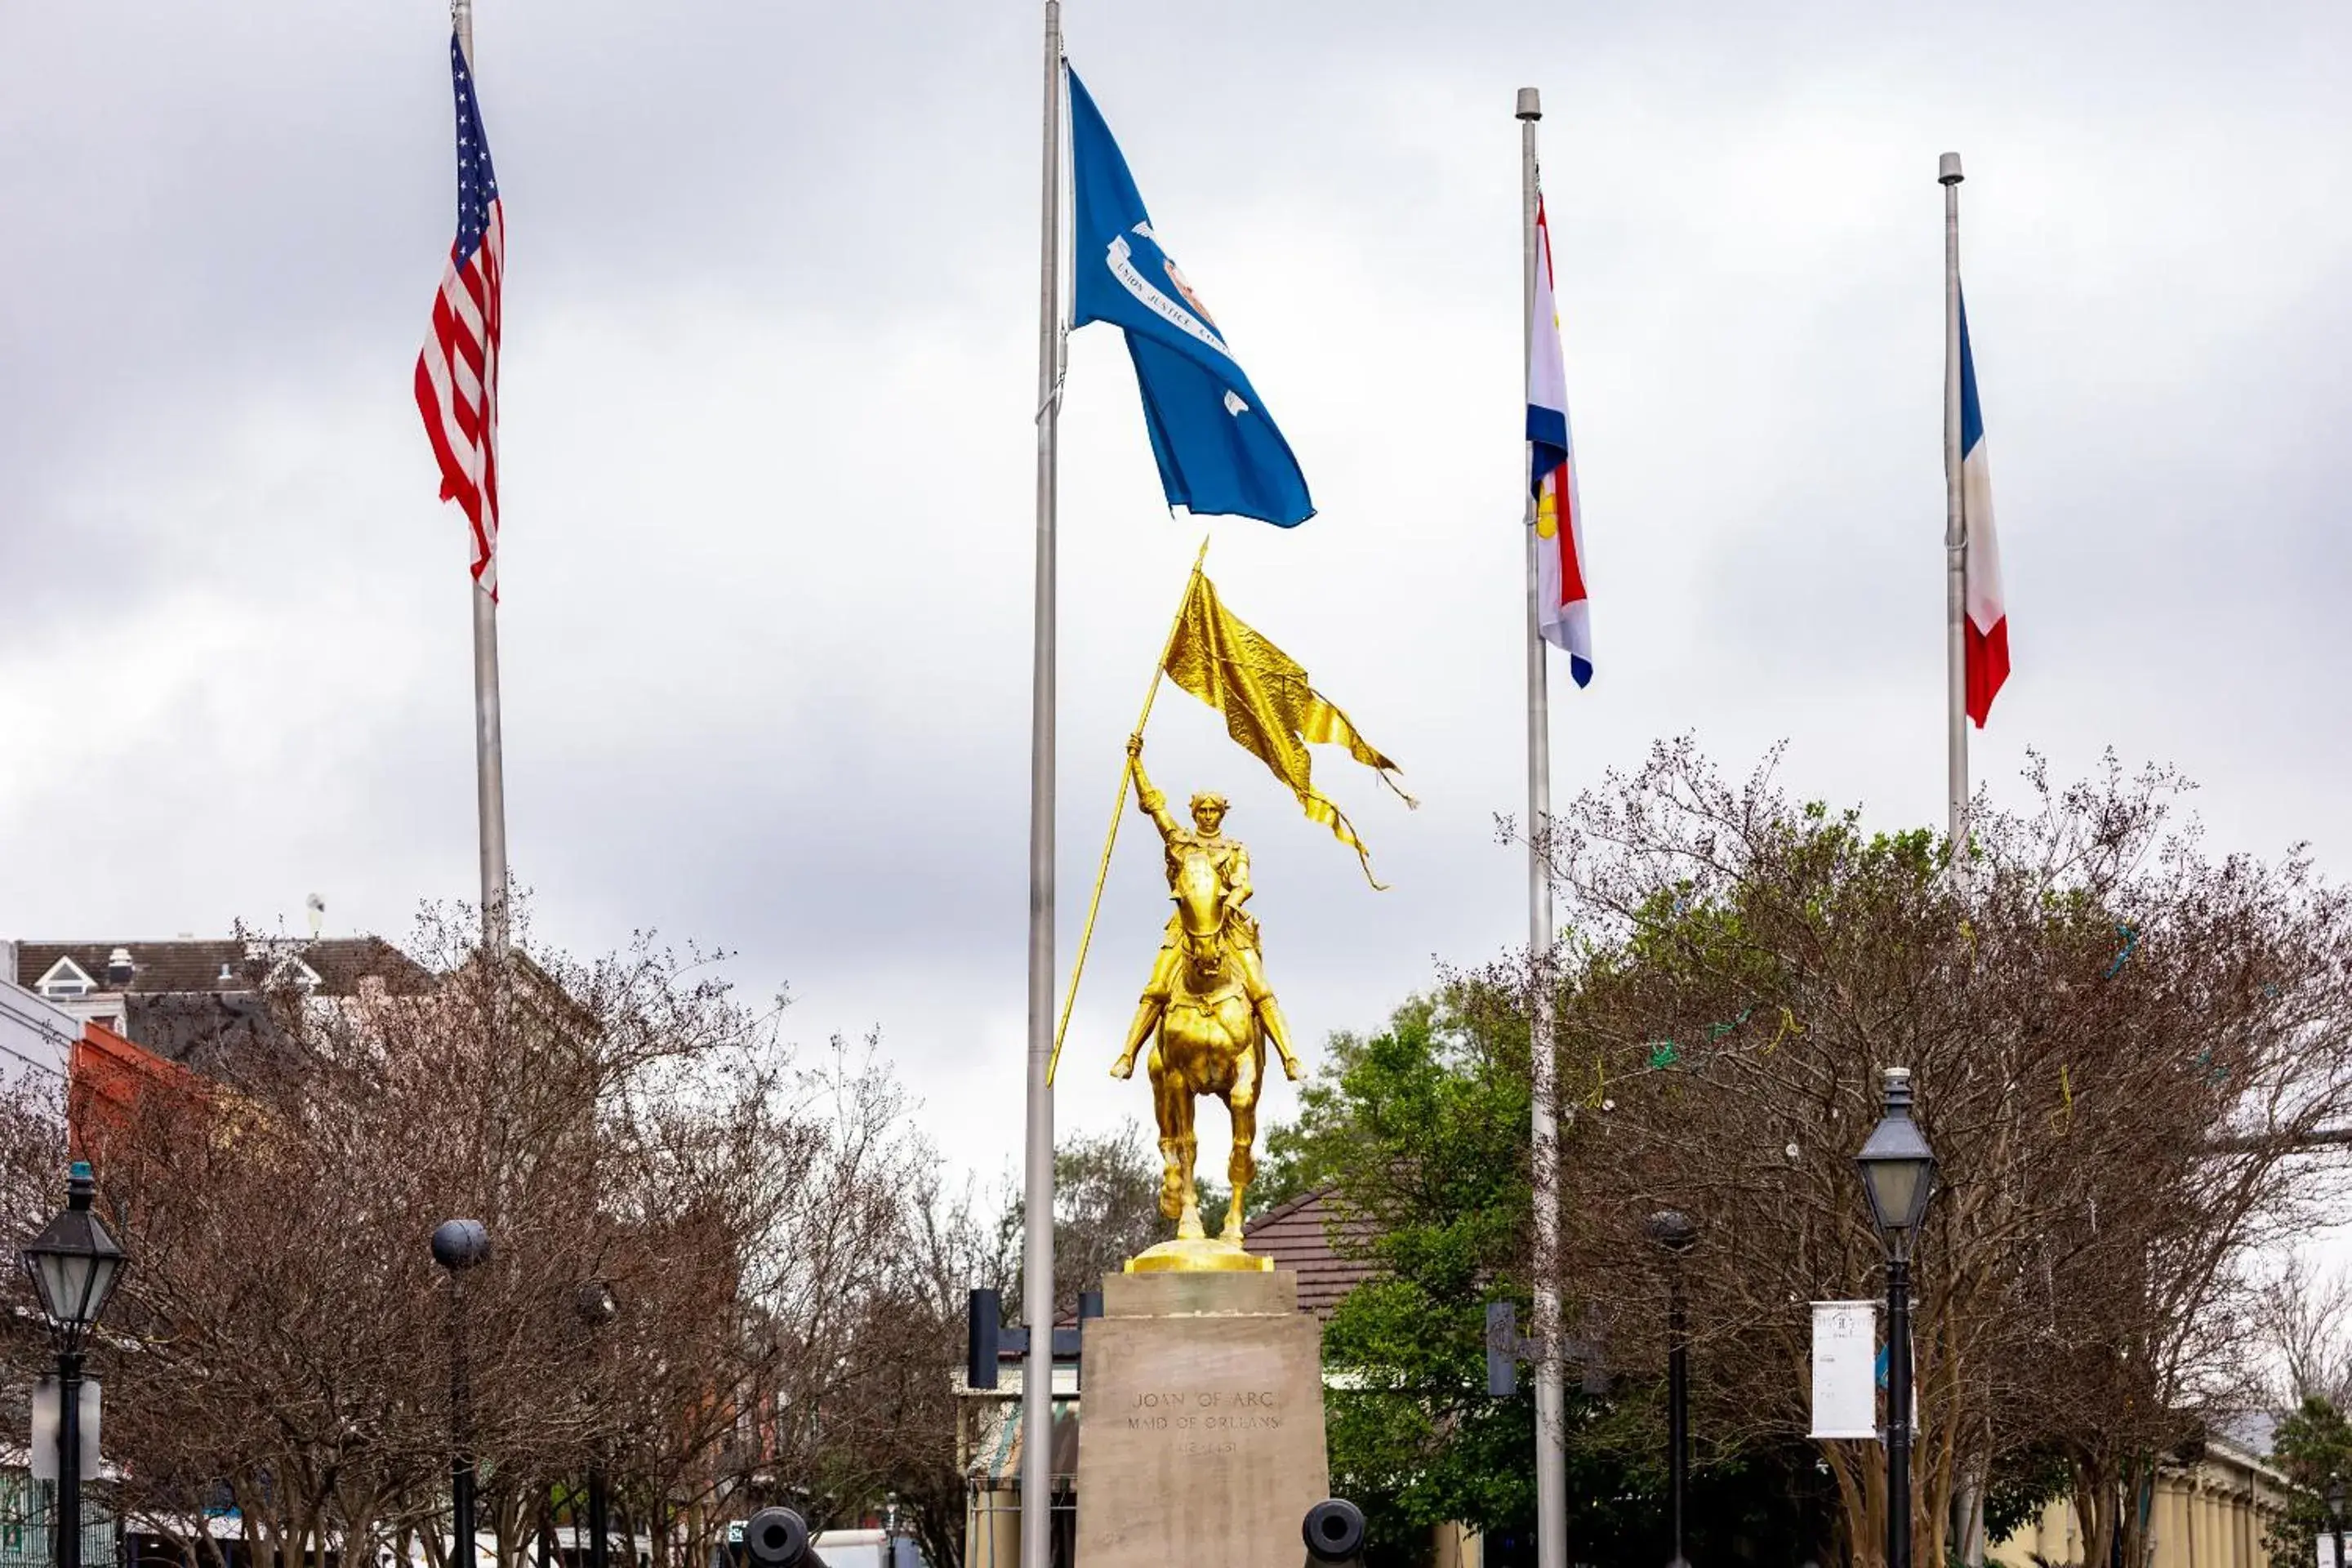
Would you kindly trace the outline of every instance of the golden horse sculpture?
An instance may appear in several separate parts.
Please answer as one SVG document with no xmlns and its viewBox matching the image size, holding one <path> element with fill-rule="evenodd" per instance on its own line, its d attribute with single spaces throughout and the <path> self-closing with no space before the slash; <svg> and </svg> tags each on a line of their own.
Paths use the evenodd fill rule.
<svg viewBox="0 0 2352 1568">
<path fill-rule="evenodd" d="M 1192 829 L 1180 826 L 1142 771 L 1139 734 L 1129 745 L 1139 807 L 1161 832 L 1171 893 L 1176 907 L 1113 1076 L 1127 1079 L 1145 1042 L 1153 1041 L 1148 1064 L 1164 1169 L 1160 1198 L 1162 1215 L 1178 1224 L 1177 1241 L 1152 1248 L 1128 1266 L 1139 1270 L 1256 1268 L 1271 1265 L 1242 1252 L 1244 1204 L 1255 1167 L 1254 1146 L 1268 1040 L 1276 1047 L 1289 1079 L 1300 1073 L 1280 1008 L 1264 977 L 1257 922 L 1242 907 L 1252 895 L 1247 848 L 1220 831 L 1229 805 L 1219 794 L 1202 793 L 1191 799 Z M 1221 1237 L 1209 1241 L 1201 1217 L 1195 1177 L 1195 1100 L 1207 1094 L 1224 1100 L 1232 1119 L 1231 1202 Z"/>
</svg>

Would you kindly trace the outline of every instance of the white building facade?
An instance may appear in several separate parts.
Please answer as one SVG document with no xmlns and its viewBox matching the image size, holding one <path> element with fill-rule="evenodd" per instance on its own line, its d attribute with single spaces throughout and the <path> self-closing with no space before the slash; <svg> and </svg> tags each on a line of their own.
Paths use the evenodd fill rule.
<svg viewBox="0 0 2352 1568">
<path fill-rule="evenodd" d="M 53 1097 L 62 1110 L 72 1046 L 81 1034 L 82 1023 L 73 1013 L 11 982 L 16 967 L 15 943 L 0 942 L 0 1093 Z"/>
</svg>

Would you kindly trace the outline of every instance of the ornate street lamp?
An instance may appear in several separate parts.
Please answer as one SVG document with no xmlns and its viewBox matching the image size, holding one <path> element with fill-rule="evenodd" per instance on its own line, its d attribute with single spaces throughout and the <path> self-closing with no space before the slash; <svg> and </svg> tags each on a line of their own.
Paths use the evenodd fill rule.
<svg viewBox="0 0 2352 1568">
<path fill-rule="evenodd" d="M 1884 1072 L 1885 1113 L 1856 1158 L 1874 1221 L 1886 1252 L 1888 1316 L 1887 1492 L 1886 1568 L 1912 1568 L 1910 1468 L 1912 1373 L 1909 1321 L 1909 1259 L 1932 1193 L 1936 1169 L 1935 1155 L 1911 1116 L 1912 1089 L 1908 1068 L 1890 1068 Z"/>
<path fill-rule="evenodd" d="M 1688 1471 L 1688 1396 L 1687 1337 L 1683 1258 L 1698 1241 L 1697 1226 L 1679 1211 L 1664 1210 L 1652 1215 L 1644 1223 L 1645 1235 L 1667 1253 L 1669 1259 L 1669 1395 L 1670 1503 L 1673 1552 L 1668 1568 L 1688 1568 L 1685 1549 L 1685 1527 Z"/>
<path fill-rule="evenodd" d="M 2340 1472 L 2331 1480 L 2326 1500 L 2330 1513 L 2334 1562 L 2330 1568 L 2347 1568 L 2345 1546 L 2345 1527 L 2347 1501 L 2347 1483 L 2344 1475 Z"/>
<path fill-rule="evenodd" d="M 453 1517 L 452 1568 L 475 1568 L 478 1557 L 475 1519 L 476 1468 L 471 1447 L 469 1381 L 466 1350 L 462 1274 L 490 1258 L 490 1238 L 483 1223 L 470 1219 L 451 1219 L 436 1227 L 430 1242 L 435 1261 L 448 1272 L 451 1399 L 451 1469 Z"/>
<path fill-rule="evenodd" d="M 20 1249 L 20 1263 L 33 1285 L 58 1350 L 59 1397 L 58 1487 L 54 1561 L 58 1568 L 80 1568 L 80 1449 L 79 1410 L 84 1347 L 126 1265 L 125 1255 L 91 1208 L 96 1186 L 90 1164 L 78 1160 L 70 1165 L 68 1208 L 52 1217 L 38 1236 Z"/>
</svg>

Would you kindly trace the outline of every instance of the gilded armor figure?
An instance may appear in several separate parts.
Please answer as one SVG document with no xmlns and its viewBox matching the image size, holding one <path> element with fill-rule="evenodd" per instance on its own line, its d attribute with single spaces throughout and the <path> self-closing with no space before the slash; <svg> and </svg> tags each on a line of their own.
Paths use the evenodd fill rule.
<svg viewBox="0 0 2352 1568">
<path fill-rule="evenodd" d="M 1191 797 L 1192 828 L 1180 824 L 1142 768 L 1140 735 L 1129 743 L 1139 806 L 1161 833 L 1171 897 L 1177 905 L 1112 1075 L 1131 1077 L 1137 1055 L 1157 1036 L 1149 1062 L 1164 1169 L 1160 1205 L 1164 1215 L 1178 1221 L 1180 1240 L 1202 1238 L 1194 1180 L 1193 1100 L 1202 1093 L 1224 1099 L 1234 1118 L 1233 1152 L 1228 1170 L 1234 1194 L 1222 1240 L 1238 1247 L 1246 1186 L 1253 1176 L 1255 1117 L 1266 1043 L 1271 1040 L 1290 1079 L 1300 1076 L 1286 1022 L 1264 975 L 1259 925 L 1243 907 L 1253 895 L 1247 848 L 1221 831 L 1229 805 L 1223 795 L 1206 791 Z"/>
</svg>

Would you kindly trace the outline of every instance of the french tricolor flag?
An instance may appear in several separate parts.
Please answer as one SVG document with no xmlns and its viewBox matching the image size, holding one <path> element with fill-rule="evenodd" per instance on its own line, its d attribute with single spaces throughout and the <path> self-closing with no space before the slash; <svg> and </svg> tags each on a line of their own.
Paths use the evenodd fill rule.
<svg viewBox="0 0 2352 1568">
<path fill-rule="evenodd" d="M 1534 509 L 1538 629 L 1544 639 L 1570 654 L 1571 676 L 1580 688 L 1590 683 L 1593 670 L 1582 545 L 1582 517 L 1565 387 L 1564 363 L 1554 287 L 1548 221 L 1539 198 L 1536 219 L 1538 248 L 1529 366 L 1526 435 L 1531 453 L 1531 489 Z"/>
<path fill-rule="evenodd" d="M 1968 715 L 1979 729 L 1984 726 L 1993 699 L 2009 675 L 2010 660 L 1998 548 L 1990 500 L 1989 467 L 1982 418 L 1963 299 L 1959 306 L 1961 497 L 1965 545 L 1965 692 Z"/>
</svg>

